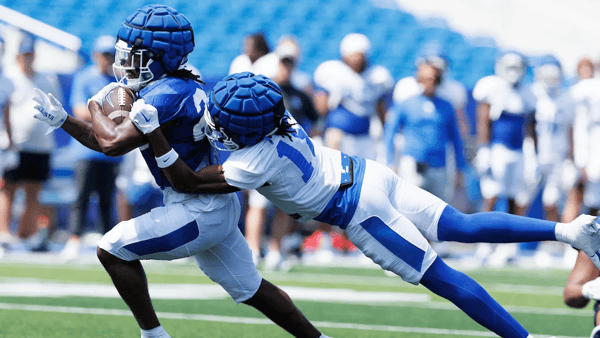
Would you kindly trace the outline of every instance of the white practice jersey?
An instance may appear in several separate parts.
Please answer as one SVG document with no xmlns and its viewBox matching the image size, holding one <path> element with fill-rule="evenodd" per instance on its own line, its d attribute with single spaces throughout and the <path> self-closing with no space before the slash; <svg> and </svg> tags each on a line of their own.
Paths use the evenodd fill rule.
<svg viewBox="0 0 600 338">
<path fill-rule="evenodd" d="M 261 74 L 271 78 L 275 77 L 277 75 L 279 63 L 279 58 L 276 54 L 272 52 L 265 55 L 261 57 L 253 63 L 251 61 L 249 57 L 245 54 L 238 55 L 232 62 L 230 66 L 229 73 L 230 74 L 242 72 L 251 72 L 257 74 Z"/>
<path fill-rule="evenodd" d="M 569 97 L 572 101 L 571 109 L 576 115 L 574 125 L 574 152 L 576 164 L 581 167 L 585 167 L 589 179 L 595 182 L 600 181 L 600 153 L 596 150 L 600 148 L 600 79 L 594 78 L 580 81 L 568 90 Z"/>
<path fill-rule="evenodd" d="M 508 149 L 517 150 L 521 149 L 524 138 L 524 127 L 529 114 L 533 112 L 535 107 L 535 101 L 531 93 L 530 88 L 523 86 L 513 87 L 509 82 L 498 76 L 493 75 L 484 77 L 477 82 L 473 91 L 473 96 L 476 101 L 490 104 L 490 118 L 492 122 L 491 139 L 491 143 L 499 143 L 505 145 Z"/>
<path fill-rule="evenodd" d="M 549 94 L 547 89 L 540 83 L 537 82 L 532 85 L 531 90 L 536 100 L 535 109 L 535 113 L 537 144 L 537 157 L 540 165 L 546 165 L 560 163 L 567 159 L 568 153 L 570 149 L 570 131 L 573 124 L 573 118 L 574 114 L 568 109 L 564 103 L 567 97 L 563 97 L 564 91 L 559 89 L 556 93 Z"/>
<path fill-rule="evenodd" d="M 326 91 L 329 95 L 329 100 L 328 102 L 330 110 L 336 109 L 340 105 L 353 114 L 359 117 L 367 117 L 375 115 L 376 111 L 376 103 L 385 95 L 391 92 L 394 82 L 390 72 L 385 67 L 378 65 L 372 66 L 367 69 L 361 74 L 357 73 L 340 60 L 330 60 L 319 65 L 315 71 L 313 78 L 316 86 Z"/>
<path fill-rule="evenodd" d="M 436 96 L 437 96 L 451 103 L 455 110 L 464 109 L 467 103 L 468 96 L 465 87 L 460 82 L 450 78 L 444 77 L 442 81 L 436 90 Z M 399 81 L 394 88 L 393 95 L 393 100 L 395 103 L 399 103 L 411 97 L 422 93 L 422 86 L 418 83 L 416 78 L 412 76 L 403 78 Z"/>
<path fill-rule="evenodd" d="M 257 145 L 232 152 L 223 165 L 225 179 L 229 185 L 245 189 L 255 189 L 273 202 L 276 207 L 289 214 L 298 217 L 302 221 L 307 221 L 319 215 L 339 188 L 343 173 L 348 174 L 347 168 L 343 172 L 342 163 L 342 153 L 332 149 L 321 147 L 312 141 L 297 123 L 294 127 L 295 132 L 291 137 L 275 135 L 258 143 Z"/>
</svg>

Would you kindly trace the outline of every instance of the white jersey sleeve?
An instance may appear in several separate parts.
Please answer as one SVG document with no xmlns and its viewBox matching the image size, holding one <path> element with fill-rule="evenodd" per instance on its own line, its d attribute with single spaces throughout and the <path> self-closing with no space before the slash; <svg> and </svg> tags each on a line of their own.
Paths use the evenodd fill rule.
<svg viewBox="0 0 600 338">
<path fill-rule="evenodd" d="M 473 92 L 473 97 L 476 101 L 481 102 L 490 103 L 495 87 L 497 87 L 497 80 L 496 76 L 487 76 L 477 81 L 474 87 Z"/>
<path fill-rule="evenodd" d="M 417 82 L 416 77 L 410 76 L 402 79 L 398 81 L 394 88 L 393 93 L 393 101 L 396 103 L 400 103 L 413 96 L 421 94 L 423 90 L 421 85 Z"/>
<path fill-rule="evenodd" d="M 249 190 L 258 188 L 264 185 L 270 178 L 270 171 L 268 166 L 271 161 L 269 159 L 272 154 L 266 154 L 267 148 L 264 143 L 268 141 L 263 141 L 255 146 L 241 149 L 234 152 L 230 156 L 223 164 L 223 168 L 226 181 L 229 185 L 237 187 L 244 190 Z"/>
<path fill-rule="evenodd" d="M 242 55 L 239 55 L 232 61 L 230 65 L 229 74 L 237 73 L 247 71 L 251 71 L 252 67 L 252 62 L 251 62 L 249 57 L 245 54 L 240 54 Z"/>
<path fill-rule="evenodd" d="M 368 69 L 368 78 L 366 82 L 379 89 L 378 99 L 382 97 L 382 96 L 392 92 L 394 85 L 394 80 L 391 74 L 388 69 L 380 65 L 376 65 Z"/>
</svg>

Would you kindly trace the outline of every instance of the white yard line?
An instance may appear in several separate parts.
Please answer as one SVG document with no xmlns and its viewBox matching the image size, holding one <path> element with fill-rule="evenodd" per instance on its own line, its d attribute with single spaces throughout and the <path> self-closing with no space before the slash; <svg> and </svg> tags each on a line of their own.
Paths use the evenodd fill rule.
<svg viewBox="0 0 600 338">
<path fill-rule="evenodd" d="M 322 288 L 287 286 L 279 286 L 295 300 L 322 302 L 362 304 L 392 306 L 396 307 L 423 308 L 452 311 L 461 311 L 457 307 L 448 302 L 432 301 L 430 295 L 421 293 L 360 291 L 338 288 Z M 121 298 L 112 284 L 87 283 L 61 283 L 36 279 L 10 278 L 0 278 L 0 296 L 17 297 L 63 297 L 74 296 L 108 298 Z M 217 284 L 156 284 L 149 284 L 150 294 L 153 299 L 226 299 L 230 296 Z M 589 311 L 566 308 L 553 308 L 518 306 L 505 306 L 509 312 L 514 313 L 565 316 L 590 317 Z"/>
<path fill-rule="evenodd" d="M 412 333 L 439 334 L 462 336 L 467 337 L 498 337 L 490 332 L 466 330 L 453 330 L 429 328 L 410 327 L 381 325 L 365 325 L 361 324 L 314 321 L 314 325 L 321 328 L 352 329 L 352 330 L 394 332 Z M 130 311 L 126 310 L 76 307 L 31 305 L 19 304 L 0 303 L 0 309 L 5 310 L 18 310 L 25 311 L 69 313 L 99 315 L 128 316 L 132 316 Z M 156 314 L 160 318 L 231 323 L 262 325 L 274 325 L 270 320 L 261 318 L 237 317 L 229 316 L 170 313 L 160 312 Z M 559 338 L 580 338 L 582 337 L 560 336 Z M 540 338 L 548 336 L 536 334 L 535 336 Z"/>
</svg>

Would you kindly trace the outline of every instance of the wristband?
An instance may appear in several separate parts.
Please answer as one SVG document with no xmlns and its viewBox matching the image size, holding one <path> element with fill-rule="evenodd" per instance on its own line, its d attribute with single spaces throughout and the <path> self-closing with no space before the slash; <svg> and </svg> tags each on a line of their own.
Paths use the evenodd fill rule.
<svg viewBox="0 0 600 338">
<path fill-rule="evenodd" d="M 165 154 L 159 157 L 155 157 L 157 164 L 159 168 L 166 168 L 170 166 L 177 160 L 179 156 L 177 152 L 172 148 L 170 148 L 172 149 Z"/>
</svg>

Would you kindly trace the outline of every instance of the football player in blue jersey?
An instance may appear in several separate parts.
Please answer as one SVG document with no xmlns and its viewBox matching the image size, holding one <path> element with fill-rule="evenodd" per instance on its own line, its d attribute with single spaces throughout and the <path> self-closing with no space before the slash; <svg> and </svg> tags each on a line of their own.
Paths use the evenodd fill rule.
<svg viewBox="0 0 600 338">
<path fill-rule="evenodd" d="M 142 337 L 170 337 L 159 322 L 149 297 L 146 277 L 140 261 L 149 259 L 170 260 L 192 256 L 205 274 L 224 288 L 236 302 L 251 305 L 296 337 L 324 337 L 302 314 L 283 291 L 260 277 L 252 260 L 251 251 L 237 226 L 241 207 L 235 194 L 209 195 L 180 193 L 175 191 L 160 170 L 178 158 L 195 170 L 216 162 L 208 140 L 194 141 L 193 128 L 201 119 L 207 100 L 198 77 L 182 67 L 194 46 L 193 30 L 186 17 L 172 8 L 162 5 L 147 5 L 132 13 L 118 29 L 114 73 L 121 78 L 120 82 L 135 91 L 140 101 L 150 104 L 157 110 L 156 122 L 160 122 L 166 139 L 173 151 L 156 160 L 143 134 L 126 118 L 119 126 L 101 112 L 104 95 L 117 84 L 107 86 L 87 102 L 93 122 L 89 123 L 67 115 L 60 103 L 52 96 L 36 90 L 37 112 L 35 117 L 50 124 L 50 130 L 61 127 L 85 146 L 112 156 L 122 155 L 136 148 L 140 149 L 158 185 L 162 188 L 164 207 L 158 207 L 139 217 L 119 223 L 98 242 L 97 254 L 121 296 L 131 309 L 141 329 Z M 238 189 L 228 188 L 230 192 Z"/>
<path fill-rule="evenodd" d="M 426 240 L 469 242 L 508 242 L 550 240 L 566 242 L 582 250 L 600 266 L 597 252 L 600 247 L 600 233 L 593 217 L 584 214 L 571 223 L 565 224 L 495 212 L 468 215 L 461 213 L 430 193 L 408 184 L 385 165 L 346 154 L 315 144 L 285 110 L 280 90 L 274 82 L 261 75 L 242 73 L 230 75 L 216 85 L 195 135 L 197 141 L 207 137 L 214 146 L 233 151 L 223 165 L 212 165 L 195 172 L 181 160 L 171 162 L 161 170 L 177 190 L 188 192 L 227 192 L 233 189 L 256 189 L 281 210 L 300 220 L 316 219 L 345 229 L 350 239 L 368 257 L 385 269 L 394 272 L 407 282 L 421 284 L 433 292 L 451 301 L 477 322 L 502 337 L 532 337 L 529 333 L 474 280 L 446 265 L 437 255 Z M 144 106 L 131 111 L 130 118 L 139 130 L 146 134 L 157 157 L 177 155 L 159 129 L 159 113 L 156 108 L 140 101 L 135 103 Z"/>
</svg>

